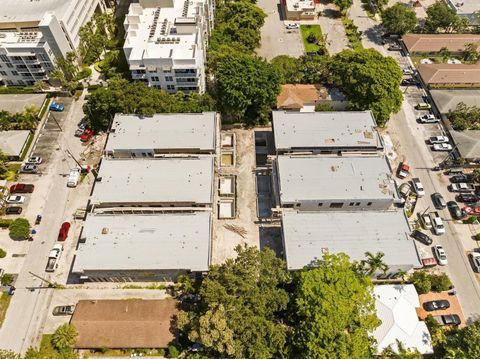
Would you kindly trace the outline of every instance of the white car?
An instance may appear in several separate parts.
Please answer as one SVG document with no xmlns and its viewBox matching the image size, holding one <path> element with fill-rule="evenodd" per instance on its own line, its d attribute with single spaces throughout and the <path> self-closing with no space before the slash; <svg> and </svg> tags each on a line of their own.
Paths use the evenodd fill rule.
<svg viewBox="0 0 480 359">
<path fill-rule="evenodd" d="M 435 245 L 433 248 L 435 256 L 439 265 L 447 265 L 448 263 L 447 257 L 442 245 Z"/>
<path fill-rule="evenodd" d="M 414 70 L 413 70 L 409 68 L 404 68 L 403 70 L 403 74 L 406 75 L 412 75 L 414 74 Z"/>
<path fill-rule="evenodd" d="M 80 178 L 81 169 L 77 167 L 72 169 L 71 168 L 70 173 L 67 182 L 67 187 L 75 187 L 78 185 Z"/>
<path fill-rule="evenodd" d="M 413 188 L 419 198 L 425 196 L 425 191 L 423 185 L 420 181 L 419 178 L 412 178 L 412 182 Z"/>
<path fill-rule="evenodd" d="M 432 114 L 427 114 L 418 118 L 418 121 L 422 123 L 436 123 L 440 121 L 440 119 L 436 117 Z"/>
<path fill-rule="evenodd" d="M 37 156 L 33 156 L 29 158 L 28 157 L 27 163 L 33 164 L 36 165 L 40 164 L 44 161 L 43 160 L 41 157 Z"/>
<path fill-rule="evenodd" d="M 432 144 L 436 144 L 447 143 L 449 142 L 449 138 L 446 136 L 433 136 L 429 138 L 429 143 Z"/>
<path fill-rule="evenodd" d="M 480 253 L 474 252 L 471 253 L 472 266 L 475 272 L 480 273 Z"/>
<path fill-rule="evenodd" d="M 448 143 L 438 143 L 433 145 L 433 150 L 436 151 L 451 151 L 453 147 Z"/>
<path fill-rule="evenodd" d="M 300 28 L 299 24 L 295 23 L 288 23 L 290 24 L 286 24 L 286 28 L 289 29 L 298 29 Z"/>
<path fill-rule="evenodd" d="M 9 196 L 6 200 L 6 203 L 11 204 L 20 204 L 24 203 L 25 199 L 25 197 L 23 196 L 11 195 L 13 196 Z"/>
</svg>

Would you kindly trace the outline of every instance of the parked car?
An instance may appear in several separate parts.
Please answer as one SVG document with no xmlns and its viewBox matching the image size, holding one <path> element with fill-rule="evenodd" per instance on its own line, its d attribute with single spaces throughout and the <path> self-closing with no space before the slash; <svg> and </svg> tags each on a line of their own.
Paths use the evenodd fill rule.
<svg viewBox="0 0 480 359">
<path fill-rule="evenodd" d="M 463 182 L 468 183 L 472 181 L 473 180 L 473 176 L 465 174 L 460 174 L 458 175 L 454 175 L 451 177 L 450 178 L 450 182 L 453 183 L 461 183 Z"/>
<path fill-rule="evenodd" d="M 437 143 L 432 146 L 432 149 L 435 151 L 450 151 L 454 148 L 448 143 Z"/>
<path fill-rule="evenodd" d="M 38 167 L 36 165 L 32 164 L 26 164 L 22 166 L 20 170 L 20 173 L 31 173 L 33 174 L 38 172 Z"/>
<path fill-rule="evenodd" d="M 448 175 L 463 174 L 463 168 L 461 167 L 452 167 L 445 171 L 445 174 Z"/>
<path fill-rule="evenodd" d="M 450 306 L 450 304 L 448 300 L 435 300 L 433 301 L 424 302 L 423 307 L 426 311 L 430 311 L 443 310 L 448 309 Z"/>
<path fill-rule="evenodd" d="M 452 325 L 457 326 L 462 323 L 459 316 L 455 314 L 451 314 L 449 315 L 444 315 L 440 316 L 440 324 L 445 325 Z"/>
<path fill-rule="evenodd" d="M 24 196 L 12 195 L 6 199 L 6 203 L 11 204 L 21 204 L 25 202 L 25 198 Z"/>
<path fill-rule="evenodd" d="M 431 109 L 431 105 L 430 104 L 425 102 L 420 102 L 422 103 L 417 103 L 417 106 L 416 104 L 415 109 L 420 110 L 429 110 Z M 435 122 L 437 122 L 440 120 L 438 119 L 439 120 Z"/>
<path fill-rule="evenodd" d="M 447 143 L 449 142 L 449 140 L 447 136 L 431 136 L 428 141 L 430 144 L 434 144 Z"/>
<path fill-rule="evenodd" d="M 420 216 L 421 222 L 422 222 L 422 226 L 427 230 L 431 230 L 433 227 L 433 225 L 430 217 L 428 213 L 424 213 L 424 214 Z"/>
<path fill-rule="evenodd" d="M 84 129 L 79 128 L 75 131 L 74 136 L 77 137 L 82 137 L 80 136 L 84 133 Z"/>
<path fill-rule="evenodd" d="M 412 191 L 411 187 L 409 183 L 402 183 L 399 187 L 399 193 L 402 198 L 407 198 L 411 192 Z"/>
<path fill-rule="evenodd" d="M 473 269 L 475 272 L 480 273 L 480 253 L 476 252 L 472 252 L 470 255 L 471 260 Z"/>
<path fill-rule="evenodd" d="M 401 51 L 402 49 L 400 45 L 396 44 L 391 44 L 388 48 L 389 51 Z"/>
<path fill-rule="evenodd" d="M 448 209 L 453 219 L 458 220 L 462 219 L 464 216 L 463 212 L 455 201 L 448 201 L 447 204 Z"/>
<path fill-rule="evenodd" d="M 426 234 L 418 230 L 414 230 L 411 234 L 411 237 L 417 240 L 426 245 L 431 245 L 433 242 L 433 240 Z"/>
<path fill-rule="evenodd" d="M 50 111 L 60 112 L 64 111 L 64 105 L 59 103 L 56 103 L 54 100 L 49 107 Z"/>
<path fill-rule="evenodd" d="M 445 252 L 443 246 L 439 245 L 435 245 L 433 248 L 434 253 L 436 258 L 439 265 L 447 265 L 448 263 L 447 257 Z"/>
<path fill-rule="evenodd" d="M 404 75 L 414 75 L 415 71 L 413 69 L 409 68 L 404 68 L 402 72 L 403 72 Z"/>
<path fill-rule="evenodd" d="M 65 241 L 68 236 L 68 234 L 71 224 L 68 222 L 64 222 L 61 226 L 60 231 L 59 229 L 58 241 Z"/>
<path fill-rule="evenodd" d="M 80 121 L 77 125 L 79 129 L 85 130 L 87 125 L 87 122 L 85 118 L 81 118 L 83 119 L 81 120 Z"/>
<path fill-rule="evenodd" d="M 402 79 L 401 84 L 403 86 L 415 85 L 417 84 L 417 80 L 414 78 L 404 78 L 406 79 Z"/>
<path fill-rule="evenodd" d="M 18 183 L 13 185 L 10 188 L 10 193 L 32 193 L 34 190 L 34 186 L 35 185 L 31 184 Z"/>
<path fill-rule="evenodd" d="M 398 167 L 397 172 L 397 177 L 402 178 L 402 179 L 407 177 L 408 176 L 410 172 L 410 168 L 406 163 L 402 162 L 401 162 Z"/>
<path fill-rule="evenodd" d="M 85 129 L 81 136 L 80 135 L 80 139 L 82 142 L 86 142 L 90 140 L 93 135 L 93 131 L 89 129 Z"/>
<path fill-rule="evenodd" d="M 77 167 L 72 169 L 71 168 L 70 173 L 67 182 L 67 187 L 75 187 L 77 186 L 80 179 L 80 177 L 81 169 Z"/>
<path fill-rule="evenodd" d="M 425 191 L 423 185 L 420 181 L 419 178 L 412 178 L 412 184 L 413 188 L 416 193 L 418 197 L 422 197 L 425 195 Z"/>
<path fill-rule="evenodd" d="M 18 215 L 22 213 L 22 207 L 16 206 L 12 206 L 10 207 L 6 207 L 5 212 L 6 215 Z"/>
<path fill-rule="evenodd" d="M 75 309 L 75 305 L 67 305 L 65 306 L 58 306 L 54 307 L 52 314 L 55 316 L 66 315 L 73 315 Z"/>
<path fill-rule="evenodd" d="M 475 203 L 478 201 L 480 201 L 480 197 L 474 194 L 468 193 L 462 193 L 457 196 L 457 200 L 460 202 L 467 203 Z"/>
<path fill-rule="evenodd" d="M 29 158 L 28 157 L 27 163 L 37 165 L 42 163 L 43 161 L 42 157 L 37 156 L 33 156 Z"/>
<path fill-rule="evenodd" d="M 439 119 L 432 114 L 426 114 L 416 119 L 421 123 L 436 123 L 440 121 Z"/>
<path fill-rule="evenodd" d="M 432 194 L 431 198 L 435 208 L 439 209 L 443 209 L 447 207 L 446 201 L 445 201 L 443 197 L 440 193 L 436 192 L 437 193 Z"/>
<path fill-rule="evenodd" d="M 464 192 L 469 193 L 467 192 L 472 192 L 475 190 L 475 186 L 473 184 L 467 183 L 462 183 L 452 183 L 450 186 L 450 190 L 453 192 Z"/>
<path fill-rule="evenodd" d="M 298 29 L 300 28 L 299 24 L 295 23 L 288 23 L 290 24 L 286 24 L 286 29 Z"/>
</svg>

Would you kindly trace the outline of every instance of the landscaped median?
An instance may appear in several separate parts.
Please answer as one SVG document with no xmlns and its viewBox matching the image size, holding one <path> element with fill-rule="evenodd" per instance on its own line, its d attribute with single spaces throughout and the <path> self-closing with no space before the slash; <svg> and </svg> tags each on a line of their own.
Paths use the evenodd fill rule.
<svg viewBox="0 0 480 359">
<path fill-rule="evenodd" d="M 322 54 L 326 54 L 327 52 L 323 36 L 320 25 L 300 25 L 300 29 L 306 53 L 317 54 L 317 53 Z"/>
</svg>

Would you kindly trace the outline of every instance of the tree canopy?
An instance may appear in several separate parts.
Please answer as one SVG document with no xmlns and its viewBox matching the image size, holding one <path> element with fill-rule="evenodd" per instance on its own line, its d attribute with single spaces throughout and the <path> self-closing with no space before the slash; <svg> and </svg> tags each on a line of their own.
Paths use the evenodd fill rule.
<svg viewBox="0 0 480 359">
<path fill-rule="evenodd" d="M 353 110 L 372 110 L 379 125 L 382 126 L 387 122 L 391 114 L 399 111 L 403 100 L 403 96 L 400 90 L 400 85 L 402 77 L 402 72 L 396 61 L 391 57 L 385 57 L 377 51 L 373 49 L 359 49 L 355 51 L 349 50 L 345 50 L 335 55 L 330 62 L 330 71 L 333 77 L 333 82 L 342 89 L 348 97 L 349 103 L 349 108 Z"/>
<path fill-rule="evenodd" d="M 373 288 L 370 278 L 358 269 L 356 264 L 350 262 L 348 256 L 342 253 L 337 255 L 326 254 L 312 267 L 299 272 L 295 275 L 293 297 L 293 316 L 295 325 L 293 341 L 294 347 L 301 357 L 308 358 L 369 358 L 373 342 L 368 333 L 381 324 L 376 316 L 374 307 Z"/>
<path fill-rule="evenodd" d="M 30 236 L 30 225 L 27 219 L 25 218 L 17 218 L 10 224 L 9 229 L 9 235 L 12 239 L 16 239 L 21 240 L 28 239 Z"/>
<path fill-rule="evenodd" d="M 306 55 L 299 58 L 295 58 L 287 55 L 281 55 L 272 59 L 271 62 L 272 66 L 276 69 L 279 74 L 281 83 L 295 84 L 300 83 L 312 84 L 325 83 L 330 81 L 328 64 L 329 66 L 329 60 L 328 56 L 318 55 Z"/>
<path fill-rule="evenodd" d="M 426 9 L 427 16 L 424 27 L 424 31 L 428 33 L 447 32 L 445 33 L 460 32 L 464 31 L 467 26 L 468 22 L 467 18 L 462 18 L 457 15 L 454 9 L 448 6 L 444 1 L 438 1 Z"/>
<path fill-rule="evenodd" d="M 248 124 L 263 123 L 268 121 L 269 112 L 276 102 L 276 98 L 280 91 L 280 76 L 273 66 L 261 58 L 251 55 L 237 52 L 225 56 L 217 66 L 216 79 L 217 93 L 219 104 L 222 108 L 223 112 L 235 120 L 241 120 Z"/>
<path fill-rule="evenodd" d="M 480 110 L 477 106 L 473 106 L 469 107 L 465 103 L 461 102 L 457 104 L 457 105 L 454 111 L 448 114 L 448 116 L 452 126 L 455 130 L 467 130 L 465 129 L 480 130 Z"/>
<path fill-rule="evenodd" d="M 332 0 L 330 1 L 334 4 L 343 12 L 353 5 L 353 0 Z"/>
<path fill-rule="evenodd" d="M 105 88 L 99 88 L 92 92 L 85 105 L 84 109 L 89 127 L 96 131 L 101 130 L 105 130 L 113 117 L 117 113 L 126 113 L 148 115 L 152 115 L 155 113 L 168 113 L 197 112 L 210 111 L 214 109 L 214 103 L 212 98 L 207 94 L 190 93 L 186 94 L 179 92 L 172 94 L 150 87 L 140 82 L 131 83 L 124 79 L 115 78 L 109 81 L 109 86 Z"/>
<path fill-rule="evenodd" d="M 417 20 L 415 11 L 411 9 L 402 3 L 396 3 L 396 4 L 384 10 L 382 14 L 382 24 L 387 34 L 395 34 L 402 35 L 408 32 L 412 32 L 417 25 Z"/>
<path fill-rule="evenodd" d="M 179 328 L 184 331 L 192 342 L 199 342 L 214 356 L 237 358 L 275 358 L 282 357 L 285 349 L 287 338 L 287 328 L 277 320 L 278 315 L 286 309 L 289 300 L 288 293 L 282 287 L 290 282 L 290 277 L 285 268 L 285 263 L 270 249 L 259 250 L 253 247 L 244 248 L 239 246 L 236 250 L 238 255 L 236 259 L 227 259 L 225 263 L 219 266 L 212 266 L 209 273 L 202 283 L 198 292 L 202 301 L 190 311 L 181 312 L 179 318 Z"/>
</svg>

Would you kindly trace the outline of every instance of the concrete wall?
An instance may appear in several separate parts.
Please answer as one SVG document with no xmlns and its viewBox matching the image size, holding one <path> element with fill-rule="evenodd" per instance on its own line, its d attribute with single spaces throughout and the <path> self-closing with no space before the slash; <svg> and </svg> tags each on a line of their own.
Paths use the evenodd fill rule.
<svg viewBox="0 0 480 359">
<path fill-rule="evenodd" d="M 300 211 L 339 211 L 378 210 L 385 210 L 391 207 L 394 201 L 394 198 L 380 199 L 373 199 L 367 199 L 357 200 L 353 199 L 349 200 L 344 199 L 332 200 L 324 200 L 320 199 L 314 200 L 300 200 L 297 202 L 282 202 L 282 207 L 287 208 L 293 208 Z M 342 203 L 343 207 L 331 207 L 331 205 L 337 203 Z"/>
</svg>

